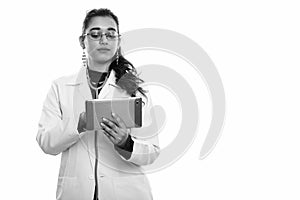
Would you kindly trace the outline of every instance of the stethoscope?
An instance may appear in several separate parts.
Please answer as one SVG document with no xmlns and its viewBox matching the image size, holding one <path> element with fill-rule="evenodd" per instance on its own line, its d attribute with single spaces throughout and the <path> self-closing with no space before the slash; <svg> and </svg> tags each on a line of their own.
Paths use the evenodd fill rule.
<svg viewBox="0 0 300 200">
<path fill-rule="evenodd" d="M 95 186 L 94 199 L 97 200 L 98 200 L 98 173 L 97 175 L 99 153 L 98 152 L 98 142 L 97 144 L 98 136 L 98 130 L 95 130 L 94 135 L 94 140 L 95 158 L 94 174 L 95 180 Z M 91 89 L 92 88 L 95 92 L 95 99 L 98 99 L 99 95 L 99 92 L 103 87 L 107 80 L 110 73 L 110 70 L 108 73 L 105 78 L 105 80 L 98 83 L 96 84 L 101 84 L 100 86 L 96 87 L 93 85 L 90 79 L 88 71 L 88 68 L 86 68 L 86 74 L 88 83 Z"/>
</svg>

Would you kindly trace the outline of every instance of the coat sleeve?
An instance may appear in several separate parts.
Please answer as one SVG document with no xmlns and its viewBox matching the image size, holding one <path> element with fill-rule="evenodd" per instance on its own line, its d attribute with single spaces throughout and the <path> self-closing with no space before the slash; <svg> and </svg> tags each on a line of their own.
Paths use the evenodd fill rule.
<svg viewBox="0 0 300 200">
<path fill-rule="evenodd" d="M 75 121 L 73 116 L 64 116 L 61 110 L 60 105 L 60 100 L 58 83 L 54 82 L 51 87 L 44 102 L 41 116 L 39 121 L 38 128 L 38 132 L 36 138 L 37 141 L 42 150 L 47 154 L 56 155 L 64 151 L 75 143 L 79 140 L 79 135 Z"/>
<path fill-rule="evenodd" d="M 159 155 L 160 150 L 158 138 L 157 134 L 158 132 L 158 128 L 154 110 L 150 95 L 147 93 L 147 98 L 141 97 L 145 103 L 142 109 L 142 128 L 131 128 L 131 137 L 134 143 L 132 152 L 129 152 L 130 156 L 124 156 L 129 154 L 125 151 L 123 149 L 117 148 L 116 149 L 124 160 L 131 162 L 138 165 L 148 165 L 153 163 Z"/>
</svg>

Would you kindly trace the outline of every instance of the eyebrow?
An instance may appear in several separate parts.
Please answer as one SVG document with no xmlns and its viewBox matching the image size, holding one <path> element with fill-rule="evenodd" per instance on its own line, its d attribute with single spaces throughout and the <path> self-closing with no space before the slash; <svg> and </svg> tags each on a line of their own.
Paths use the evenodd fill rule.
<svg viewBox="0 0 300 200">
<path fill-rule="evenodd" d="M 95 27 L 93 28 L 92 28 L 88 31 L 95 30 L 103 30 L 99 27 Z M 112 27 L 107 28 L 108 31 L 116 31 L 116 29 Z"/>
</svg>

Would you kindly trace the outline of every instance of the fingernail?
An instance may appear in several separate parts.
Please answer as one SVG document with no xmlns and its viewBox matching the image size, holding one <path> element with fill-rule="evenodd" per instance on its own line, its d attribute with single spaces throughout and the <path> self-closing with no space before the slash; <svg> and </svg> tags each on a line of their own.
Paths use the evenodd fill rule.
<svg viewBox="0 0 300 200">
<path fill-rule="evenodd" d="M 112 116 L 115 117 L 115 113 L 112 112 Z"/>
</svg>

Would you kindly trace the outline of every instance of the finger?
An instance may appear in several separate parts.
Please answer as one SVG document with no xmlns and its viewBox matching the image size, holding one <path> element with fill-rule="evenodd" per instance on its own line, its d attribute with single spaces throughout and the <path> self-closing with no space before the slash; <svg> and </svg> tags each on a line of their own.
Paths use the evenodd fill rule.
<svg viewBox="0 0 300 200">
<path fill-rule="evenodd" d="M 104 133 L 114 144 L 118 144 L 124 141 L 124 136 L 121 135 L 111 129 L 103 123 L 100 123 L 100 124 L 102 127 L 104 131 Z"/>
<path fill-rule="evenodd" d="M 117 131 L 118 126 L 116 125 L 118 124 L 116 124 L 112 121 L 106 118 L 103 118 L 103 123 L 108 126 Z"/>
<path fill-rule="evenodd" d="M 104 131 L 112 137 L 115 138 L 117 137 L 117 135 L 114 130 L 109 127 L 105 124 L 101 122 L 100 124 Z"/>
<path fill-rule="evenodd" d="M 104 133 L 112 143 L 118 145 L 120 142 L 121 140 L 122 142 L 121 138 L 117 137 L 113 137 L 112 135 L 105 131 L 104 132 Z"/>
<path fill-rule="evenodd" d="M 126 126 L 124 122 L 117 114 L 112 112 L 112 116 L 115 121 L 118 125 L 118 126 L 122 128 L 126 128 Z"/>
<path fill-rule="evenodd" d="M 107 138 L 113 143 L 115 143 L 115 138 L 105 131 L 104 132 L 104 136 L 105 134 Z"/>
<path fill-rule="evenodd" d="M 114 120 L 115 119 L 119 125 L 120 128 L 118 129 L 121 129 L 124 134 L 124 137 L 126 138 L 129 136 L 127 135 L 131 133 L 131 129 L 126 127 L 125 123 L 124 122 L 117 114 L 112 112 L 112 116 Z"/>
<path fill-rule="evenodd" d="M 106 127 L 105 130 L 106 131 L 114 137 L 118 142 L 119 144 L 122 140 L 123 142 L 125 137 L 125 139 L 127 138 L 129 133 L 130 133 L 130 129 L 125 128 L 121 128 L 117 127 L 114 123 L 109 120 L 105 118 L 103 118 L 103 122 L 107 122 L 102 124 L 106 125 L 104 126 Z M 108 124 L 110 125 L 107 125 Z M 113 131 L 110 131 L 111 130 Z"/>
<path fill-rule="evenodd" d="M 85 112 L 81 112 L 83 113 L 80 113 L 79 117 L 78 126 L 77 124 L 77 129 L 79 133 L 87 131 L 86 130 L 86 123 Z"/>
</svg>

